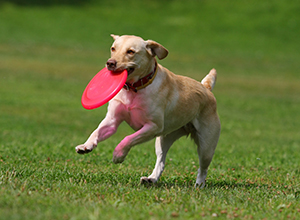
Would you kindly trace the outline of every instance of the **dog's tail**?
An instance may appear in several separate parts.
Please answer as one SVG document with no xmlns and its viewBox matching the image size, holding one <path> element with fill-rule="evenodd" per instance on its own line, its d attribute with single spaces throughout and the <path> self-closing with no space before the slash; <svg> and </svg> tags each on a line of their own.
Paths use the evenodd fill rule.
<svg viewBox="0 0 300 220">
<path fill-rule="evenodd" d="M 211 91 L 212 91 L 216 82 L 217 77 L 217 73 L 215 69 L 211 69 L 213 70 L 210 70 L 209 74 L 208 74 L 203 78 L 201 82 L 205 87 Z"/>
</svg>

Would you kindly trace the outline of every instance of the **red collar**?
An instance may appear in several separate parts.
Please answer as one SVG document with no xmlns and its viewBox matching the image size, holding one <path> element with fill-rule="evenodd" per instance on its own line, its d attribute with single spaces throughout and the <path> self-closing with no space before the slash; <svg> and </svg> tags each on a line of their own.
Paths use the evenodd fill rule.
<svg viewBox="0 0 300 220">
<path fill-rule="evenodd" d="M 136 82 L 132 84 L 126 82 L 123 88 L 127 89 L 125 90 L 130 90 L 130 89 L 136 92 L 141 89 L 142 89 L 151 84 L 155 77 L 157 72 L 157 62 L 155 62 L 155 67 L 153 71 L 144 77 L 140 79 Z"/>
</svg>

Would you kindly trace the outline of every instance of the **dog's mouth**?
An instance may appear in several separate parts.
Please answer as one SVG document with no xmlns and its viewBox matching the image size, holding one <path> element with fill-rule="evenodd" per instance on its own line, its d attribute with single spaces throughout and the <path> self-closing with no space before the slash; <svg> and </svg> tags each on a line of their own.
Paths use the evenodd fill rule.
<svg viewBox="0 0 300 220">
<path fill-rule="evenodd" d="M 126 69 L 128 74 L 128 76 L 133 73 L 135 69 L 134 67 L 130 65 L 130 66 L 126 68 L 126 66 L 123 65 L 117 66 L 117 61 L 113 59 L 110 58 L 107 62 L 106 64 L 106 68 L 111 71 L 118 72 L 124 71 Z"/>
<path fill-rule="evenodd" d="M 134 72 L 135 68 L 131 67 L 129 68 L 127 68 L 128 75 L 132 74 Z"/>
</svg>

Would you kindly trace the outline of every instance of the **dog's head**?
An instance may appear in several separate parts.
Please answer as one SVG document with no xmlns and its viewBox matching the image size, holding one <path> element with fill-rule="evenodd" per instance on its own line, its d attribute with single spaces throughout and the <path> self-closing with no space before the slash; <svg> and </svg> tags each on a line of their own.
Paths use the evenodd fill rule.
<svg viewBox="0 0 300 220">
<path fill-rule="evenodd" d="M 111 34 L 114 40 L 111 49 L 111 58 L 107 60 L 106 66 L 108 70 L 115 71 L 122 71 L 126 69 L 128 71 L 128 75 L 127 82 L 133 82 L 137 80 L 141 77 L 146 75 L 153 71 L 153 67 L 155 64 L 155 55 L 160 59 L 165 58 L 168 54 L 168 50 L 158 43 L 154 41 L 150 40 L 146 41 L 139 37 L 126 35 L 120 36 Z"/>
</svg>

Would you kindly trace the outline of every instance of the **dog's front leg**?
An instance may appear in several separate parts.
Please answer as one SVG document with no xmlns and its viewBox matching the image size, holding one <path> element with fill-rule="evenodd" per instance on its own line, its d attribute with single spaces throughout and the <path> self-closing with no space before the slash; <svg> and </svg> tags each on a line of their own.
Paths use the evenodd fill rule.
<svg viewBox="0 0 300 220">
<path fill-rule="evenodd" d="M 81 145 L 79 145 L 75 148 L 77 153 L 82 154 L 88 153 L 92 151 L 95 147 L 96 148 L 98 143 L 108 138 L 114 134 L 117 130 L 118 127 L 123 120 L 123 106 L 117 102 L 113 102 L 109 104 L 108 111 L 106 116 L 100 124 L 97 129 L 93 132 L 85 143 Z"/>
<path fill-rule="evenodd" d="M 133 146 L 150 140 L 157 136 L 161 131 L 160 127 L 156 124 L 152 122 L 149 122 L 144 125 L 141 129 L 134 133 L 124 138 L 117 146 L 114 151 L 113 156 L 113 162 L 116 163 L 122 163 L 130 150 Z"/>
<path fill-rule="evenodd" d="M 118 127 L 120 123 L 117 123 L 116 121 L 106 117 L 100 124 L 98 128 L 93 132 L 85 143 L 76 147 L 76 152 L 80 154 L 83 154 L 91 152 L 94 148 L 96 148 L 98 143 L 108 138 L 116 132 Z"/>
</svg>

